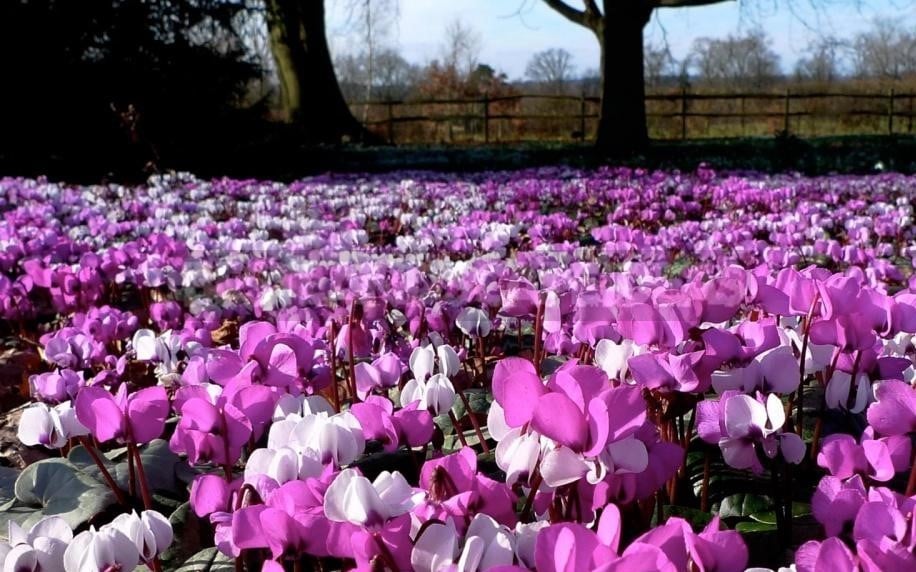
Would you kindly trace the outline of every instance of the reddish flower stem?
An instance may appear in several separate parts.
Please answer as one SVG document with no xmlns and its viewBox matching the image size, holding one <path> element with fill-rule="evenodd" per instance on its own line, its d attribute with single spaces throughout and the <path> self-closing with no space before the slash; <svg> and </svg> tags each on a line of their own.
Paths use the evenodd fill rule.
<svg viewBox="0 0 916 572">
<path fill-rule="evenodd" d="M 475 414 L 471 409 L 469 401 L 462 391 L 458 390 L 457 393 L 461 399 L 465 407 L 465 409 L 481 445 L 485 453 L 490 453 L 490 448 L 485 439 L 478 421 Z"/>
<path fill-rule="evenodd" d="M 144 507 L 147 510 L 151 510 L 153 505 L 149 488 L 138 447 L 131 442 L 128 446 L 128 454 L 135 456 L 136 464 L 137 476 Z"/>
<path fill-rule="evenodd" d="M 468 447 L 466 440 L 463 433 L 460 428 L 458 420 L 453 411 L 450 409 L 448 414 L 458 438 L 461 443 L 463 447 Z"/>
<path fill-rule="evenodd" d="M 530 481 L 531 487 L 521 514 L 521 518 L 522 522 L 531 522 L 534 499 L 543 480 L 542 475 L 539 470 L 540 459 L 538 459 L 534 469 L 534 478 Z"/>
<path fill-rule="evenodd" d="M 78 438 L 80 443 L 89 454 L 99 469 L 106 483 L 112 491 L 115 496 L 118 503 L 123 506 L 129 506 L 125 498 L 122 491 L 118 486 L 105 466 L 103 461 L 87 437 L 83 436 Z"/>
<path fill-rule="evenodd" d="M 532 360 L 536 370 L 540 376 L 541 355 L 542 349 L 543 324 L 545 311 L 546 299 L 546 293 L 542 292 L 539 296 L 539 301 L 536 313 L 535 320 L 534 348 L 533 350 L 534 354 Z"/>
<path fill-rule="evenodd" d="M 351 398 L 352 402 L 356 402 L 357 398 L 357 391 L 355 373 L 355 368 L 353 347 L 354 341 L 354 329 L 357 321 L 355 317 L 356 301 L 354 300 L 350 312 L 348 334 L 348 369 Z"/>
<path fill-rule="evenodd" d="M 911 462 L 911 469 L 907 484 L 905 496 L 909 497 L 916 494 L 916 452 L 914 452 L 914 456 Z"/>
<path fill-rule="evenodd" d="M 336 413 L 340 413 L 340 396 L 337 375 L 336 349 L 337 326 L 336 321 L 332 320 L 329 329 L 329 358 L 331 374 L 331 382 L 333 405 Z"/>
</svg>

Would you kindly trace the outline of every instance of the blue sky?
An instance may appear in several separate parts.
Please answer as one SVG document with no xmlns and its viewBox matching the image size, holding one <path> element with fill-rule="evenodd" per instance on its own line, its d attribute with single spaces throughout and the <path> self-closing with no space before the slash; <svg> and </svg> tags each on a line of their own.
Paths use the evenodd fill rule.
<svg viewBox="0 0 916 572">
<path fill-rule="evenodd" d="M 400 21 L 392 37 L 407 60 L 423 64 L 439 55 L 444 27 L 457 17 L 478 32 L 481 38 L 481 60 L 508 74 L 513 79 L 521 77 L 531 53 L 552 47 L 563 47 L 573 54 L 577 70 L 581 71 L 599 66 L 597 41 L 590 32 L 567 21 L 538 0 L 399 0 Z M 759 25 L 769 34 L 785 68 L 790 69 L 810 39 L 820 33 L 832 33 L 839 37 L 850 37 L 868 27 L 873 18 L 893 18 L 916 32 L 916 3 L 912 0 L 862 0 L 859 4 L 852 0 L 732 0 L 711 6 L 657 10 L 646 31 L 646 41 L 660 43 L 666 38 L 675 58 L 683 57 L 689 50 L 694 40 L 700 37 L 720 37 Z M 356 39 L 348 31 L 342 6 L 345 0 L 329 0 L 328 21 L 333 50 L 352 49 Z M 821 3 L 825 7 L 817 12 L 809 6 L 812 1 Z M 785 7 L 789 2 L 795 6 L 796 17 Z M 570 4 L 577 5 L 577 0 L 567 0 Z"/>
</svg>

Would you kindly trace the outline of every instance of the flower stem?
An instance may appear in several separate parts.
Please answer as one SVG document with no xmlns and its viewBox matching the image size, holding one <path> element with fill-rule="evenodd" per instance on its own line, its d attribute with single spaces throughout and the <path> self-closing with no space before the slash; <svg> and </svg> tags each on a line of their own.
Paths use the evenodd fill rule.
<svg viewBox="0 0 916 572">
<path fill-rule="evenodd" d="M 135 481 L 136 477 L 135 475 L 134 458 L 132 454 L 128 454 L 128 492 L 129 496 L 134 497 L 136 496 L 136 490 Z"/>
<path fill-rule="evenodd" d="M 707 447 L 704 452 L 704 463 L 700 509 L 703 512 L 709 512 L 709 485 L 711 473 L 711 456 Z"/>
<path fill-rule="evenodd" d="M 354 329 L 357 322 L 356 315 L 356 301 L 354 300 L 350 312 L 348 334 L 348 370 L 351 398 L 352 402 L 356 402 L 357 398 L 357 392 L 355 371 L 354 354 L 353 348 L 354 340 Z"/>
<path fill-rule="evenodd" d="M 911 469 L 907 484 L 905 496 L 909 497 L 916 494 L 916 454 L 911 461 Z"/>
<path fill-rule="evenodd" d="M 799 385 L 793 397 L 797 397 L 797 405 L 795 426 L 800 435 L 803 429 L 803 405 L 805 381 L 805 366 L 810 334 L 810 329 L 813 322 L 814 311 L 820 299 L 820 294 L 819 292 L 814 295 L 810 309 L 804 319 L 804 331 L 802 343 L 799 370 Z"/>
<path fill-rule="evenodd" d="M 137 474 L 142 500 L 146 510 L 151 510 L 153 505 L 152 499 L 142 462 L 139 450 L 135 444 L 131 443 L 128 446 L 129 454 L 135 455 Z"/>
<path fill-rule="evenodd" d="M 533 505 L 536 494 L 541 485 L 543 478 L 539 470 L 540 458 L 535 466 L 534 473 L 534 477 L 531 482 L 531 487 L 521 514 L 521 518 L 522 522 L 531 522 L 532 516 Z"/>
<path fill-rule="evenodd" d="M 448 414 L 451 421 L 456 434 L 463 447 L 468 447 L 465 437 L 459 426 L 459 422 L 453 411 L 450 409 Z"/>
<path fill-rule="evenodd" d="M 340 398 L 339 387 L 337 377 L 336 350 L 336 346 L 337 326 L 336 321 L 332 320 L 329 329 L 329 356 L 331 375 L 331 384 L 334 410 L 338 413 L 340 412 Z"/>
<path fill-rule="evenodd" d="M 470 403 L 467 398 L 461 390 L 456 392 L 461 399 L 466 409 L 467 415 L 470 420 L 481 445 L 485 453 L 490 453 L 490 448 L 483 434 L 479 423 L 474 412 L 471 409 Z"/>
<path fill-rule="evenodd" d="M 79 437 L 79 441 L 90 455 L 102 474 L 103 478 L 115 496 L 118 503 L 123 506 L 129 506 L 121 490 L 118 486 L 105 466 L 103 461 L 95 449 L 90 442 L 88 438 L 84 437 Z"/>
<path fill-rule="evenodd" d="M 535 322 L 534 347 L 534 354 L 532 360 L 539 376 L 540 374 L 541 358 L 543 329 L 543 325 L 545 314 L 546 296 L 546 292 L 541 292 L 539 296 L 539 301 L 536 313 Z"/>
</svg>

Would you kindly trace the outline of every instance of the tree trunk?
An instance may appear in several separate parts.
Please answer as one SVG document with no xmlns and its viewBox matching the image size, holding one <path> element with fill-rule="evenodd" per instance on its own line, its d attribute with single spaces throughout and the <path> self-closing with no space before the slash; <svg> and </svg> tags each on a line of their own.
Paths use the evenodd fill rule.
<svg viewBox="0 0 916 572">
<path fill-rule="evenodd" d="M 646 119 L 644 69 L 643 64 L 643 30 L 651 14 L 651 10 L 639 6 L 634 2 L 605 0 L 603 24 L 596 32 L 601 46 L 601 106 L 596 143 L 596 147 L 601 151 L 617 155 L 633 153 L 644 149 L 649 141 Z"/>
<path fill-rule="evenodd" d="M 309 142 L 320 143 L 338 143 L 347 139 L 364 142 L 377 142 L 378 138 L 369 133 L 353 116 L 340 90 L 331 60 L 325 29 L 324 0 L 267 0 L 267 19 L 272 53 L 276 62 L 285 119 L 302 127 Z"/>
</svg>

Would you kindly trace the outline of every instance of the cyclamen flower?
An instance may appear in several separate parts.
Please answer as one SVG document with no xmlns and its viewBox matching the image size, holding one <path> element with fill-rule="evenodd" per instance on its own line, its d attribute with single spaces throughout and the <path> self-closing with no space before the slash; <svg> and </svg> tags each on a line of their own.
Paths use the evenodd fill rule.
<svg viewBox="0 0 916 572">
<path fill-rule="evenodd" d="M 94 526 L 78 535 L 70 542 L 65 551 L 63 559 L 65 572 L 109 572 L 113 570 L 132 570 L 140 563 L 140 556 L 136 543 L 122 531 L 110 525 L 106 525 L 97 530 Z"/>
<path fill-rule="evenodd" d="M 619 472 L 642 472 L 649 465 L 646 445 L 633 437 L 646 419 L 646 404 L 638 389 L 628 386 L 613 388 L 603 371 L 595 367 L 570 364 L 561 368 L 552 376 L 548 387 L 543 385 L 530 362 L 519 358 L 506 358 L 498 363 L 493 379 L 494 398 L 504 413 L 505 427 L 519 429 L 510 431 L 501 439 L 497 449 L 497 463 L 511 474 L 507 482 L 530 473 L 528 469 L 536 464 L 540 448 L 521 426 L 530 426 L 531 430 L 552 440 L 557 446 L 547 448 L 541 461 L 541 472 L 547 485 L 555 487 L 573 482 L 586 475 L 592 462 L 598 473 L 595 482 L 602 480 L 605 474 Z"/>
<path fill-rule="evenodd" d="M 394 451 L 400 446 L 417 447 L 427 444 L 432 438 L 435 428 L 432 415 L 427 409 L 420 409 L 421 401 L 415 401 L 395 412 L 390 400 L 381 396 L 368 396 L 366 401 L 353 404 L 349 411 L 357 418 L 365 439 L 379 441 L 386 451 Z"/>
<path fill-rule="evenodd" d="M 494 567 L 512 565 L 515 558 L 515 537 L 511 530 L 485 514 L 477 514 L 472 520 L 464 537 L 463 546 L 454 522 L 450 517 L 446 523 L 430 521 L 422 530 L 416 541 L 411 554 L 411 565 L 416 572 L 438 572 L 450 569 L 456 565 L 458 570 L 467 572 L 484 571 Z"/>
<path fill-rule="evenodd" d="M 335 522 L 347 522 L 373 530 L 378 530 L 390 519 L 410 512 L 425 496 L 424 492 L 411 487 L 400 473 L 383 471 L 373 483 L 353 469 L 344 469 L 334 480 L 327 489 L 324 499 L 324 510 L 328 519 Z"/>
<path fill-rule="evenodd" d="M 729 390 L 739 390 L 746 393 L 752 393 L 759 390 L 764 393 L 774 393 L 787 394 L 793 392 L 799 385 L 798 363 L 792 352 L 791 348 L 787 346 L 781 346 L 758 354 L 747 366 L 733 368 L 727 371 L 714 372 L 712 376 L 712 385 L 716 392 L 720 395 Z"/>
<path fill-rule="evenodd" d="M 369 393 L 375 389 L 387 389 L 397 386 L 404 369 L 400 360 L 394 353 L 386 353 L 370 363 L 361 362 L 353 366 L 356 380 L 357 394 L 361 400 L 365 400 Z"/>
<path fill-rule="evenodd" d="M 174 408 L 181 414 L 178 425 L 170 441 L 170 447 L 173 452 L 187 454 L 190 464 L 211 462 L 222 466 L 235 464 L 240 457 L 243 446 L 252 438 L 260 438 L 274 408 L 275 395 L 268 387 L 256 385 L 246 386 L 234 392 L 222 391 L 217 385 L 186 386 L 177 392 Z"/>
<path fill-rule="evenodd" d="M 577 523 L 555 524 L 541 530 L 538 536 L 535 552 L 536 569 L 540 572 L 573 572 L 599 570 L 621 571 L 634 570 L 649 572 L 665 572 L 676 570 L 704 569 L 725 572 L 743 572 L 748 558 L 747 549 L 739 533 L 732 531 L 719 531 L 719 517 L 714 518 L 701 533 L 695 534 L 687 522 L 673 516 L 663 525 L 649 531 L 636 539 L 618 556 L 618 549 L 621 535 L 619 511 L 615 505 L 608 505 L 598 522 L 597 533 Z"/>
<path fill-rule="evenodd" d="M 108 526 L 118 530 L 133 542 L 137 550 L 141 562 L 149 563 L 169 547 L 173 539 L 173 532 L 169 520 L 157 511 L 144 510 L 139 515 L 135 512 L 119 514 Z"/>
<path fill-rule="evenodd" d="M 64 369 L 53 372 L 48 372 L 31 376 L 29 380 L 32 396 L 43 401 L 57 403 L 72 399 L 85 383 L 82 372 L 78 373 L 69 369 Z"/>
<path fill-rule="evenodd" d="M 845 480 L 834 476 L 826 476 L 822 478 L 812 496 L 811 504 L 814 517 L 822 524 L 828 537 L 839 535 L 846 526 L 854 521 L 859 510 L 866 501 L 866 490 L 861 477 L 857 474 Z"/>
<path fill-rule="evenodd" d="M 57 516 L 49 516 L 41 519 L 26 532 L 18 524 L 11 520 L 8 525 L 8 543 L 0 542 L 0 567 L 3 571 L 24 572 L 60 572 L 64 570 L 63 560 L 66 547 L 73 539 L 73 532 L 63 519 Z"/>
<path fill-rule="evenodd" d="M 828 470 L 832 476 L 845 479 L 857 474 L 882 482 L 892 479 L 896 472 L 903 471 L 910 467 L 911 457 L 911 443 L 909 437 L 899 435 L 875 439 L 873 428 L 867 428 L 858 444 L 853 436 L 845 434 L 836 434 L 826 437 L 817 458 L 818 465 Z"/>
<path fill-rule="evenodd" d="M 145 388 L 128 395 L 126 384 L 121 384 L 113 397 L 109 391 L 97 386 L 84 387 L 77 396 L 75 408 L 79 421 L 86 426 L 99 442 L 103 443 L 113 439 L 121 443 L 145 444 L 160 436 L 163 432 L 165 420 L 170 411 L 169 400 L 163 387 Z"/>
<path fill-rule="evenodd" d="M 356 416 L 349 412 L 329 414 L 330 404 L 326 408 L 317 405 L 318 411 L 301 416 L 295 413 L 291 414 L 285 419 L 275 422 L 270 429 L 268 439 L 268 448 L 275 450 L 287 448 L 292 450 L 284 455 L 296 453 L 298 460 L 298 470 L 305 470 L 313 477 L 315 461 L 320 465 L 332 464 L 336 467 L 346 466 L 356 460 L 366 447 L 362 428 Z M 264 452 L 258 454 L 256 460 L 257 466 L 272 462 L 267 459 L 274 454 Z M 320 397 L 314 397 L 302 403 L 308 403 L 312 406 L 325 400 Z"/>
<path fill-rule="evenodd" d="M 72 408 L 70 402 L 67 401 L 52 407 L 40 402 L 35 403 L 24 410 L 21 416 L 17 436 L 22 443 L 28 446 L 42 445 L 51 449 L 57 449 L 64 446 L 71 437 L 89 435 L 89 429 L 78 420 L 76 411 Z"/>
<path fill-rule="evenodd" d="M 855 402 L 850 405 L 849 401 L 852 388 L 852 377 L 850 373 L 837 370 L 833 374 L 828 382 L 825 393 L 825 400 L 828 408 L 847 410 L 853 413 L 861 413 L 874 398 L 871 382 L 866 374 L 860 373 L 856 376 L 855 391 Z"/>
<path fill-rule="evenodd" d="M 410 357 L 409 363 L 411 371 L 415 378 L 408 382 L 401 391 L 401 405 L 406 406 L 415 401 L 419 401 L 419 408 L 427 409 L 435 415 L 443 414 L 450 410 L 453 405 L 457 394 L 453 385 L 449 378 L 458 372 L 461 364 L 453 347 L 442 344 L 434 351 L 431 346 L 415 348 Z M 433 374 L 434 366 L 438 362 L 439 373 Z"/>
<path fill-rule="evenodd" d="M 718 444 L 727 463 L 736 469 L 750 469 L 758 473 L 764 471 L 757 455 L 757 445 L 761 447 L 767 457 L 774 458 L 780 451 L 787 462 L 799 464 L 805 455 L 805 444 L 797 434 L 781 432 L 786 417 L 782 402 L 775 394 L 771 394 L 764 400 L 759 393 L 757 399 L 750 396 L 726 391 L 718 402 L 708 400 L 700 402 L 697 411 L 697 430 L 701 438 L 708 443 Z"/>
<path fill-rule="evenodd" d="M 466 336 L 482 338 L 488 336 L 492 328 L 492 324 L 486 312 L 478 308 L 468 307 L 461 311 L 456 319 L 456 325 Z"/>
<path fill-rule="evenodd" d="M 463 532 L 468 521 L 473 514 L 485 513 L 504 526 L 514 526 L 517 522 L 515 511 L 516 496 L 506 484 L 495 481 L 477 472 L 477 455 L 473 449 L 466 447 L 455 453 L 426 461 L 421 469 L 420 483 L 428 492 L 425 502 L 414 509 L 414 515 L 425 521 L 433 519 L 444 521 L 454 519 L 457 524 L 457 530 Z"/>
<path fill-rule="evenodd" d="M 905 435 L 916 433 L 916 389 L 906 383 L 899 381 L 892 380 L 879 382 L 875 391 L 876 402 L 868 408 L 867 417 L 869 423 L 877 433 L 885 436 L 898 435 Z"/>
</svg>

